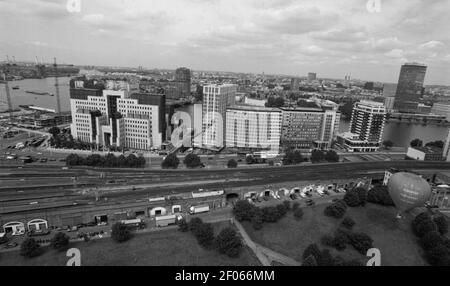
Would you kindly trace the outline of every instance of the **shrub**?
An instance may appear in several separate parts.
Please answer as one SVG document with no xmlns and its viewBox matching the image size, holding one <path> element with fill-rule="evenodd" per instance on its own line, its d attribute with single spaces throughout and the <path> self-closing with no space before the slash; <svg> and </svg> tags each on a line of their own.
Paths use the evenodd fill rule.
<svg viewBox="0 0 450 286">
<path fill-rule="evenodd" d="M 202 219 L 201 219 L 197 217 L 193 217 L 189 222 L 188 227 L 189 225 L 189 230 L 195 235 L 198 229 L 203 223 Z"/>
<path fill-rule="evenodd" d="M 214 241 L 214 233 L 212 225 L 208 223 L 201 223 L 197 228 L 195 232 L 195 236 L 197 239 L 198 243 L 202 246 L 207 248 L 211 247 Z"/>
<path fill-rule="evenodd" d="M 328 216 L 336 218 L 342 218 L 344 215 L 346 211 L 346 209 L 345 204 L 344 204 L 340 202 L 336 202 L 328 206 L 324 209 L 324 213 L 327 217 Z"/>
<path fill-rule="evenodd" d="M 433 231 L 426 233 L 420 240 L 422 247 L 426 250 L 428 250 L 444 244 L 444 241 L 440 233 L 436 231 Z"/>
<path fill-rule="evenodd" d="M 345 232 L 341 231 L 337 231 L 332 241 L 332 247 L 333 247 L 340 251 L 345 250 L 346 248 L 347 243 L 349 243 L 348 235 Z"/>
<path fill-rule="evenodd" d="M 428 251 L 426 256 L 429 263 L 434 266 L 450 266 L 450 249 L 446 247 L 443 245 L 438 245 Z"/>
<path fill-rule="evenodd" d="M 345 217 L 341 224 L 345 227 L 349 229 L 352 229 L 355 224 L 355 221 L 349 217 Z"/>
<path fill-rule="evenodd" d="M 38 256 L 42 253 L 41 252 L 40 244 L 36 242 L 37 241 L 33 238 L 28 238 L 24 240 L 21 245 L 20 254 L 25 257 L 30 258 Z"/>
<path fill-rule="evenodd" d="M 318 266 L 317 262 L 314 256 L 311 255 L 309 256 L 305 259 L 304 260 L 302 264 L 302 266 Z"/>
<path fill-rule="evenodd" d="M 200 157 L 198 155 L 194 154 L 191 153 L 191 154 L 186 155 L 183 161 L 183 162 L 187 168 L 196 168 L 201 166 L 202 164 Z"/>
<path fill-rule="evenodd" d="M 345 193 L 344 200 L 347 205 L 351 207 L 356 207 L 360 205 L 361 205 L 360 197 L 356 191 L 352 190 L 351 190 Z"/>
<path fill-rule="evenodd" d="M 233 213 L 235 217 L 238 221 L 251 221 L 253 214 L 254 216 L 255 208 L 257 208 L 246 200 L 241 200 L 237 201 L 233 209 Z"/>
<path fill-rule="evenodd" d="M 189 225 L 184 218 L 178 221 L 178 229 L 183 232 L 187 232 L 189 229 Z"/>
<path fill-rule="evenodd" d="M 301 208 L 296 208 L 294 211 L 294 217 L 298 220 L 302 219 L 302 218 L 304 214 L 303 209 Z"/>
<path fill-rule="evenodd" d="M 120 243 L 120 242 L 124 242 L 130 239 L 131 237 L 131 233 L 126 225 L 122 223 L 118 222 L 112 226 L 111 235 L 112 239 Z"/>
<path fill-rule="evenodd" d="M 368 249 L 372 248 L 373 246 L 373 241 L 371 237 L 364 233 L 353 233 L 348 237 L 351 245 L 359 252 L 364 255 L 366 255 Z"/>
<path fill-rule="evenodd" d="M 65 249 L 68 246 L 70 237 L 64 233 L 60 232 L 59 232 L 57 233 L 56 233 L 52 239 L 51 238 L 50 244 L 53 248 L 61 251 Z"/>
<path fill-rule="evenodd" d="M 317 262 L 320 261 L 321 257 L 321 252 L 317 244 L 313 243 L 308 246 L 303 253 L 302 258 L 304 262 L 309 256 L 313 256 Z"/>
<path fill-rule="evenodd" d="M 228 168 L 236 168 L 238 165 L 237 161 L 233 159 L 229 159 L 231 160 L 228 160 L 227 165 Z"/>
<path fill-rule="evenodd" d="M 388 190 L 386 186 L 377 186 L 368 191 L 367 196 L 367 201 L 372 203 L 389 206 L 393 206 L 394 204 L 391 197 L 390 196 Z"/>
<path fill-rule="evenodd" d="M 439 215 L 435 217 L 434 216 L 433 220 L 437 226 L 440 233 L 443 235 L 448 233 L 449 226 L 447 218 L 443 215 Z"/>
<path fill-rule="evenodd" d="M 422 237 L 426 234 L 433 231 L 437 231 L 438 229 L 436 224 L 431 219 L 426 219 L 422 221 L 419 222 L 414 228 L 414 232 L 418 237 Z"/>
<path fill-rule="evenodd" d="M 219 252 L 227 255 L 230 257 L 238 257 L 241 252 L 243 244 L 242 243 L 241 239 L 233 228 L 227 227 L 221 231 L 215 240 L 215 245 Z"/>
</svg>

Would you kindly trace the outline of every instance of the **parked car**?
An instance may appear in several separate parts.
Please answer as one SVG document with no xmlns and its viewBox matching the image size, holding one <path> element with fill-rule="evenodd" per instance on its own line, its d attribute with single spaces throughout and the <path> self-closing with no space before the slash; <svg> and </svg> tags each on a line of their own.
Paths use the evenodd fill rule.
<svg viewBox="0 0 450 286">
<path fill-rule="evenodd" d="M 9 249 L 14 248 L 18 246 L 18 243 L 16 242 L 10 242 L 6 244 L 4 248 L 7 249 Z"/>
</svg>

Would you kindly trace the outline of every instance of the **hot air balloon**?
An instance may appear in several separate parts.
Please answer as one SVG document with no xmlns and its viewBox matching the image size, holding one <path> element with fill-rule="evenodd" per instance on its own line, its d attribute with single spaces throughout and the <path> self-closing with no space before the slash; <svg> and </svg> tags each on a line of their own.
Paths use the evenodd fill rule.
<svg viewBox="0 0 450 286">
<path fill-rule="evenodd" d="M 398 172 L 390 177 L 387 185 L 388 187 L 388 191 L 395 205 L 399 211 L 398 218 L 402 212 L 406 212 L 416 207 L 423 206 L 429 198 L 431 194 L 431 188 L 427 181 L 421 177 L 415 174 L 404 172 Z"/>
</svg>

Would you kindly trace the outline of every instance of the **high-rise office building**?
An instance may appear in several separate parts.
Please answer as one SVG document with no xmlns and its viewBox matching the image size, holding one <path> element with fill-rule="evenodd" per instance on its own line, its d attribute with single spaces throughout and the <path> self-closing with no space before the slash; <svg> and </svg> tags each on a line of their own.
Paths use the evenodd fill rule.
<svg viewBox="0 0 450 286">
<path fill-rule="evenodd" d="M 316 78 L 316 73 L 314 73 L 310 72 L 310 74 L 309 72 L 307 76 L 308 80 L 308 81 L 312 81 L 316 80 L 317 76 Z"/>
<path fill-rule="evenodd" d="M 322 148 L 329 148 L 334 137 L 339 127 L 340 113 L 333 109 L 306 107 L 300 107 L 296 108 L 280 108 L 282 111 L 282 122 L 281 145 L 285 148 L 305 149 Z"/>
<path fill-rule="evenodd" d="M 233 84 L 228 84 L 218 85 L 212 84 L 214 85 L 207 85 L 203 87 L 202 124 L 202 144 L 204 148 L 213 149 L 220 149 L 225 146 L 226 122 L 226 107 L 234 105 L 237 88 L 237 86 Z"/>
<path fill-rule="evenodd" d="M 153 148 L 160 148 L 164 138 L 165 126 L 165 102 L 164 95 L 160 94 L 132 93 L 126 82 L 109 81 L 106 85 L 107 89 L 85 89 L 82 81 L 78 81 L 74 88 L 70 88 L 70 98 L 72 118 L 71 133 L 73 137 L 87 143 L 92 143 L 98 146 L 109 146 L 126 147 L 131 149 L 146 150 Z"/>
<path fill-rule="evenodd" d="M 299 91 L 300 83 L 300 79 L 298 78 L 291 78 L 291 85 L 290 87 L 291 91 Z"/>
<path fill-rule="evenodd" d="M 448 132 L 444 145 L 443 153 L 443 157 L 445 161 L 450 162 L 450 130 L 449 128 Z"/>
<path fill-rule="evenodd" d="M 387 112 L 392 112 L 394 108 L 395 95 L 396 93 L 397 88 L 397 84 L 396 84 L 387 83 L 383 85 L 383 90 L 384 104 Z"/>
<path fill-rule="evenodd" d="M 381 144 L 386 115 L 386 110 L 383 103 L 365 100 L 355 103 L 353 108 L 349 131 L 339 135 L 337 139 L 337 143 L 348 151 L 353 152 L 368 152 L 377 151 Z"/>
<path fill-rule="evenodd" d="M 425 65 L 417 63 L 407 63 L 402 65 L 400 73 L 395 97 L 394 108 L 400 112 L 415 113 L 417 109 L 420 98 L 422 97 L 424 80 L 427 68 Z"/>
<path fill-rule="evenodd" d="M 179 85 L 180 86 L 176 86 L 181 89 L 181 97 L 186 97 L 190 96 L 191 84 L 191 72 L 188 68 L 182 67 L 179 68 L 175 70 L 175 85 Z"/>
<path fill-rule="evenodd" d="M 248 150 L 270 150 L 278 153 L 279 149 L 281 132 L 282 113 L 280 109 L 242 105 L 237 105 L 227 108 L 226 115 L 226 148 L 240 148 Z"/>
</svg>

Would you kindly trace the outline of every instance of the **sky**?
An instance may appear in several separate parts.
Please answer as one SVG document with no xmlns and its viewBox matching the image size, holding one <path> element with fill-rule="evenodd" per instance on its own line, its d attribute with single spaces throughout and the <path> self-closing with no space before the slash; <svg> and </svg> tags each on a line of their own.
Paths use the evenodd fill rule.
<svg viewBox="0 0 450 286">
<path fill-rule="evenodd" d="M 35 56 L 50 62 L 54 56 L 60 62 L 84 65 L 100 65 L 174 69 L 183 65 L 194 70 L 209 70 L 306 76 L 307 72 L 316 72 L 319 78 L 344 78 L 345 74 L 357 79 L 397 83 L 401 64 L 412 61 L 423 63 L 428 66 L 425 84 L 450 84 L 450 1 L 445 0 L 175 0 L 0 0 L 0 59 L 13 56 L 18 60 L 34 60 Z M 81 10 L 69 4 L 79 1 Z M 375 4 L 368 7 L 367 1 Z"/>
</svg>

